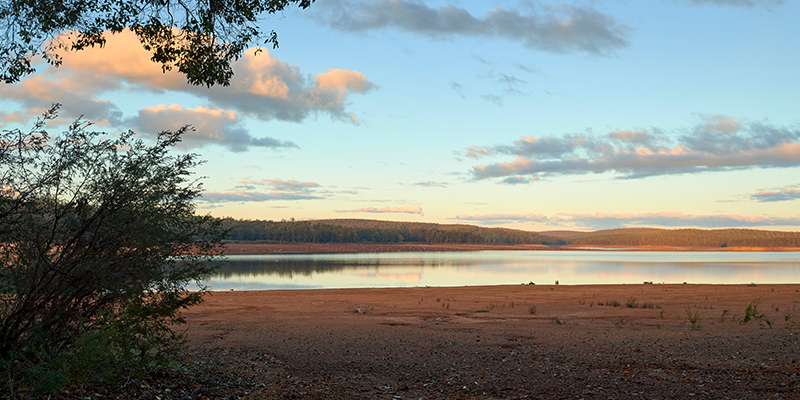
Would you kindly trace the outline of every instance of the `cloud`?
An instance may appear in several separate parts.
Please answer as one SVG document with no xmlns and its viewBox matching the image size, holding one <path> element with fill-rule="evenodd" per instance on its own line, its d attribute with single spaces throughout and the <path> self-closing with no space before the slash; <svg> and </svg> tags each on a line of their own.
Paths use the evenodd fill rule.
<svg viewBox="0 0 800 400">
<path fill-rule="evenodd" d="M 704 5 L 712 5 L 727 6 L 743 8 L 754 8 L 758 7 L 769 8 L 780 6 L 784 4 L 785 0 L 687 0 L 692 4 L 701 6 Z"/>
<path fill-rule="evenodd" d="M 71 120 L 82 116 L 98 124 L 120 127 L 127 122 L 118 106 L 104 97 L 113 92 L 134 96 L 138 93 L 173 94 L 189 94 L 208 103 L 203 111 L 185 109 L 176 111 L 173 106 L 157 105 L 143 111 L 133 121 L 144 124 L 142 113 L 154 118 L 155 111 L 205 117 L 204 123 L 212 124 L 208 121 L 209 109 L 225 114 L 233 111 L 238 118 L 236 123 L 215 140 L 207 141 L 226 145 L 233 149 L 242 149 L 247 146 L 284 147 L 289 144 L 270 138 L 255 138 L 238 123 L 240 117 L 251 117 L 266 121 L 275 120 L 299 122 L 321 114 L 329 115 L 333 119 L 358 124 L 357 116 L 345 108 L 352 94 L 368 94 L 378 87 L 360 72 L 344 69 L 332 69 L 316 74 L 304 74 L 298 67 L 279 60 L 271 55 L 268 50 L 252 48 L 245 51 L 242 57 L 232 65 L 235 74 L 229 87 L 216 86 L 209 88 L 187 84 L 185 76 L 175 71 L 163 72 L 159 65 L 150 61 L 151 54 L 143 49 L 134 34 L 127 30 L 117 34 L 106 34 L 107 45 L 74 52 L 63 52 L 63 64 L 58 68 L 50 67 L 42 68 L 43 73 L 27 77 L 17 85 L 0 85 L 0 97 L 19 101 L 30 119 L 57 102 L 63 104 L 60 116 Z"/>
<path fill-rule="evenodd" d="M 414 186 L 429 187 L 442 187 L 442 188 L 446 187 L 446 184 L 444 183 L 429 181 L 425 181 L 427 182 L 418 182 L 413 184 Z"/>
<path fill-rule="evenodd" d="M 176 104 L 167 107 L 163 105 L 148 107 L 139 111 L 137 116 L 131 120 L 136 130 L 152 133 L 156 133 L 165 130 L 175 130 L 185 125 L 190 125 L 196 130 L 186 134 L 183 138 L 185 147 L 197 147 L 207 144 L 218 144 L 226 146 L 232 151 L 237 152 L 244 151 L 251 147 L 280 148 L 299 148 L 296 144 L 290 141 L 283 141 L 269 137 L 255 138 L 242 125 L 237 113 L 233 111 L 206 108 L 201 106 L 194 109 L 185 109 Z"/>
<path fill-rule="evenodd" d="M 614 214 L 608 213 L 582 214 L 559 214 L 558 216 L 563 219 L 562 223 L 567 222 L 593 229 L 608 229 L 624 227 L 636 227 L 653 226 L 673 228 L 678 227 L 721 228 L 735 228 L 777 226 L 800 226 L 800 218 L 794 217 L 787 218 L 740 215 L 733 214 L 699 215 L 684 214 L 679 212 L 659 212 L 655 213 L 631 214 L 627 213 Z"/>
<path fill-rule="evenodd" d="M 542 74 L 542 73 L 541 69 L 533 65 L 531 65 L 520 63 L 514 63 L 513 65 L 517 68 L 525 72 L 537 74 Z"/>
<path fill-rule="evenodd" d="M 520 43 L 529 49 L 555 53 L 586 53 L 594 55 L 609 55 L 629 45 L 627 37 L 632 29 L 616 20 L 613 16 L 601 12 L 590 6 L 571 5 L 563 3 L 530 7 L 529 13 L 522 13 L 518 10 L 496 7 L 485 12 L 484 16 L 474 16 L 466 9 L 450 4 L 440 7 L 431 7 L 423 3 L 409 0 L 382 0 L 373 2 L 342 0 L 330 0 L 318 4 L 309 15 L 319 23 L 336 30 L 347 32 L 366 32 L 390 28 L 408 32 L 436 40 L 446 40 L 459 36 L 471 38 L 502 39 Z"/>
<path fill-rule="evenodd" d="M 524 176 L 539 178 L 549 175 L 575 175 L 591 173 L 616 173 L 620 179 L 642 178 L 652 176 L 757 168 L 790 167 L 800 166 L 800 130 L 796 127 L 782 127 L 763 122 L 740 122 L 728 116 L 711 116 L 689 130 L 682 130 L 683 134 L 667 136 L 659 128 L 630 130 L 619 130 L 603 135 L 569 133 L 557 136 L 525 136 L 507 145 L 465 147 L 463 154 L 468 158 L 477 159 L 500 156 L 514 156 L 513 160 L 477 165 L 473 166 L 471 172 L 474 179 L 502 178 Z"/>
<path fill-rule="evenodd" d="M 265 179 L 255 180 L 247 178 L 239 182 L 241 185 L 250 187 L 261 186 L 269 187 L 275 190 L 285 192 L 308 192 L 321 186 L 315 182 L 302 182 L 295 180 L 288 180 L 288 181 L 277 178 L 273 179 Z"/>
<path fill-rule="evenodd" d="M 794 217 L 785 218 L 775 217 L 753 216 L 731 214 L 699 215 L 684 214 L 679 212 L 634 213 L 604 213 L 600 212 L 592 214 L 572 214 L 562 213 L 550 216 L 539 214 L 514 214 L 458 215 L 454 219 L 461 221 L 468 221 L 491 225 L 513 223 L 534 223 L 585 229 L 610 229 L 626 227 L 661 227 L 668 228 L 687 227 L 710 228 L 733 228 L 779 226 L 800 226 L 800 218 Z"/>
<path fill-rule="evenodd" d="M 237 183 L 238 185 L 232 189 L 222 192 L 204 192 L 199 200 L 200 202 L 207 203 L 250 202 L 258 202 L 284 200 L 316 200 L 325 198 L 315 193 L 315 189 L 321 186 L 317 183 L 313 182 L 302 182 L 294 180 L 283 180 L 278 178 L 272 179 L 261 179 L 259 180 L 247 178 Z M 267 191 L 257 190 L 259 188 L 267 188 Z"/>
<path fill-rule="evenodd" d="M 744 196 L 750 200 L 760 202 L 771 202 L 790 201 L 800 199 L 800 184 L 794 184 L 781 187 L 759 189 L 754 193 L 750 193 Z"/>
<path fill-rule="evenodd" d="M 498 106 L 502 106 L 503 104 L 503 99 L 500 97 L 496 95 L 487 94 L 485 95 L 481 95 L 480 98 L 486 101 L 491 102 Z"/>
<path fill-rule="evenodd" d="M 498 74 L 491 73 L 487 76 L 493 78 L 503 87 L 503 92 L 507 94 L 514 95 L 526 95 L 528 94 L 518 89 L 519 86 L 527 84 L 527 81 L 522 80 L 518 78 L 512 74 L 498 73 Z"/>
<path fill-rule="evenodd" d="M 452 90 L 459 94 L 459 95 L 462 99 L 466 99 L 465 91 L 464 87 L 460 84 L 454 81 L 451 81 L 449 85 Z"/>
<path fill-rule="evenodd" d="M 337 210 L 336 213 L 400 213 L 415 214 L 424 215 L 421 207 L 417 203 L 412 205 L 400 206 L 394 206 L 378 208 L 370 207 L 351 210 Z"/>
<path fill-rule="evenodd" d="M 543 223 L 552 222 L 551 218 L 547 216 L 539 214 L 498 214 L 476 215 L 470 215 L 462 214 L 455 217 L 456 220 L 463 221 L 476 222 L 491 225 L 497 224 L 514 223 L 522 222 L 523 223 L 530 222 Z"/>
<path fill-rule="evenodd" d="M 255 192 L 244 190 L 234 190 L 223 192 L 204 192 L 199 200 L 202 202 L 215 203 L 238 202 L 258 202 L 282 200 L 303 200 L 324 199 L 324 197 L 303 194 L 289 193 L 269 193 Z"/>
<path fill-rule="evenodd" d="M 538 180 L 540 178 L 536 177 L 529 177 L 515 176 L 511 176 L 513 177 L 508 177 L 502 180 L 501 179 L 501 183 L 512 185 L 525 184 L 531 183 Z"/>
</svg>

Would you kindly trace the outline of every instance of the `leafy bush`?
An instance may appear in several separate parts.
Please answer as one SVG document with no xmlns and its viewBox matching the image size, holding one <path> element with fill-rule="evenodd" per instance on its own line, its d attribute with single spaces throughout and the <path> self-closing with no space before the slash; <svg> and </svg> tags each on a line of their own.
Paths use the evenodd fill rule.
<svg viewBox="0 0 800 400">
<path fill-rule="evenodd" d="M 170 155 L 169 150 L 179 143 L 187 128 L 159 134 L 153 145 L 147 145 L 130 131 L 108 139 L 105 133 L 88 131 L 89 123 L 77 121 L 58 137 L 50 137 L 45 130 L 46 122 L 56 117 L 57 106 L 52 107 L 30 132 L 4 131 L 0 137 L 0 351 L 0 380 L 7 387 L 30 385 L 36 391 L 48 391 L 66 383 L 88 380 L 105 380 L 123 370 L 134 370 L 167 357 L 181 340 L 171 326 L 183 322 L 179 310 L 200 303 L 206 289 L 201 280 L 216 267 L 213 262 L 221 256 L 218 245 L 225 236 L 219 222 L 209 216 L 196 216 L 193 200 L 201 194 L 201 184 L 191 177 L 191 170 L 199 164 L 196 154 Z M 190 283 L 197 283 L 197 290 L 189 290 Z"/>
</svg>

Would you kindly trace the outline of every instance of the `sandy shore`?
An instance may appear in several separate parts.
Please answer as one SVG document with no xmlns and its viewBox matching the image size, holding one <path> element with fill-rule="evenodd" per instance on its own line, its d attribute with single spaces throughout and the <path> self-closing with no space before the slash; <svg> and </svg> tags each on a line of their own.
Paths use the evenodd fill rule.
<svg viewBox="0 0 800 400">
<path fill-rule="evenodd" d="M 203 304 L 186 311 L 190 344 L 194 357 L 216 365 L 229 382 L 239 382 L 234 395 L 255 398 L 373 398 L 377 399 L 422 398 L 723 398 L 800 398 L 800 285 L 645 285 L 560 286 L 556 285 L 228 292 L 216 292 Z M 759 301 L 748 322 L 743 321 L 755 299 Z M 202 391 L 205 382 L 198 376 L 197 390 Z"/>
</svg>

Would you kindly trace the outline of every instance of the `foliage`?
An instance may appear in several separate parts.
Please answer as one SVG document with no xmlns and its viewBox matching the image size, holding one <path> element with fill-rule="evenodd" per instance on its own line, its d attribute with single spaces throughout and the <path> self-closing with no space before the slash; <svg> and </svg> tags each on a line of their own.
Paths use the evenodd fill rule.
<svg viewBox="0 0 800 400">
<path fill-rule="evenodd" d="M 231 230 L 230 240 L 244 241 L 326 243 L 395 243 L 464 244 L 565 244 L 556 238 L 536 233 L 509 229 L 488 228 L 466 225 L 451 225 L 365 220 L 271 221 L 249 220 L 237 220 L 229 218 L 223 221 L 223 225 Z"/>
<path fill-rule="evenodd" d="M 787 232 L 744 229 L 725 229 L 711 230 L 689 229 L 678 229 L 674 230 L 650 230 L 639 233 L 612 235 L 604 235 L 573 239 L 573 243 L 583 245 L 653 246 L 682 246 L 705 247 L 800 247 L 800 232 Z"/>
<path fill-rule="evenodd" d="M 201 279 L 214 270 L 224 232 L 218 221 L 208 216 L 196 216 L 193 201 L 200 194 L 201 185 L 189 175 L 199 163 L 195 154 L 173 156 L 168 153 L 187 129 L 161 133 L 151 147 L 128 132 L 109 139 L 104 133 L 88 131 L 89 123 L 75 121 L 64 134 L 51 138 L 44 129 L 46 122 L 56 116 L 57 106 L 52 107 L 30 132 L 4 131 L 0 137 L 0 294 L 0 362 L 7 387 L 23 379 L 46 390 L 46 382 L 67 381 L 92 377 L 103 379 L 104 370 L 143 366 L 167 356 L 181 338 L 172 329 L 173 324 L 184 322 L 178 311 L 200 302 L 205 291 Z M 189 291 L 187 285 L 196 281 L 199 290 Z"/>
<path fill-rule="evenodd" d="M 278 46 L 277 34 L 273 30 L 265 36 L 258 24 L 264 14 L 276 14 L 293 4 L 303 9 L 308 8 L 314 0 L 122 0 L 79 0 L 63 1 L 7 0 L 0 3 L 3 33 L 0 39 L 2 79 L 5 83 L 13 83 L 36 70 L 32 64 L 34 56 L 41 55 L 51 65 L 60 66 L 59 49 L 80 50 L 105 44 L 104 32 L 118 33 L 127 28 L 136 34 L 144 49 L 151 52 L 153 62 L 160 64 L 165 71 L 174 68 L 186 75 L 189 84 L 211 86 L 215 84 L 228 85 L 232 74 L 230 63 L 238 58 L 252 43 L 266 37 L 263 43 Z"/>
<path fill-rule="evenodd" d="M 772 327 L 772 321 L 765 318 L 765 313 L 760 312 L 758 308 L 761 298 L 759 297 L 751 302 L 746 308 L 744 317 L 738 322 L 741 324 L 745 324 L 752 320 L 759 321 L 759 326 L 763 328 L 765 324 L 770 328 Z"/>
<path fill-rule="evenodd" d="M 699 323 L 699 306 L 695 310 L 693 314 L 688 306 L 685 311 L 687 316 L 687 320 L 689 321 L 691 325 L 689 329 L 692 331 L 698 331 L 703 327 Z"/>
</svg>

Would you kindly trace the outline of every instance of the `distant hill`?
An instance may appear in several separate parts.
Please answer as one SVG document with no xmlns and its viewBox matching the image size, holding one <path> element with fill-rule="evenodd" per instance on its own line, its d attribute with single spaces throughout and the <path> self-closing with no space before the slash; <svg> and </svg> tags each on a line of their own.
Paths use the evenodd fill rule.
<svg viewBox="0 0 800 400">
<path fill-rule="evenodd" d="M 479 236 L 484 244 L 566 244 L 566 241 L 561 238 L 536 232 L 502 228 L 489 228 L 463 224 L 446 224 L 388 221 L 364 219 L 329 219 L 309 221 L 314 223 L 364 229 L 389 229 L 415 231 L 432 229 L 444 232 L 468 232 Z"/>
<path fill-rule="evenodd" d="M 621 228 L 615 229 L 593 231 L 569 231 L 565 230 L 551 231 L 543 231 L 538 233 L 545 235 L 552 236 L 567 240 L 581 239 L 585 238 L 602 237 L 640 234 L 663 230 L 664 229 L 650 228 Z"/>
<path fill-rule="evenodd" d="M 582 245 L 651 246 L 700 247 L 800 247 L 800 232 L 787 232 L 741 229 L 720 229 L 716 230 L 684 229 L 627 228 L 583 232 L 562 230 L 538 232 L 501 228 L 490 228 L 461 224 L 446 224 L 355 219 L 335 219 L 300 221 L 285 221 L 239 220 L 228 218 L 222 220 L 223 226 L 231 231 L 230 240 L 240 242 L 291 243 L 417 243 L 440 244 L 534 244 L 557 245 L 573 244 Z"/>
<path fill-rule="evenodd" d="M 298 221 L 279 221 L 237 220 L 228 218 L 223 220 L 223 226 L 231 231 L 230 240 L 240 242 L 276 242 L 339 243 L 420 243 L 439 244 L 443 243 L 456 244 L 538 244 L 555 245 L 566 244 L 567 241 L 553 236 L 543 235 L 536 232 L 499 228 L 487 228 L 470 225 L 402 222 L 356 219 L 341 219 Z"/>
<path fill-rule="evenodd" d="M 800 247 L 800 232 L 788 232 L 742 229 L 725 229 L 711 230 L 689 229 L 677 229 L 673 230 L 655 229 L 637 233 L 598 236 L 598 235 L 572 239 L 571 243 L 585 245 L 611 245 L 634 246 L 665 246 L 708 247 Z"/>
</svg>

